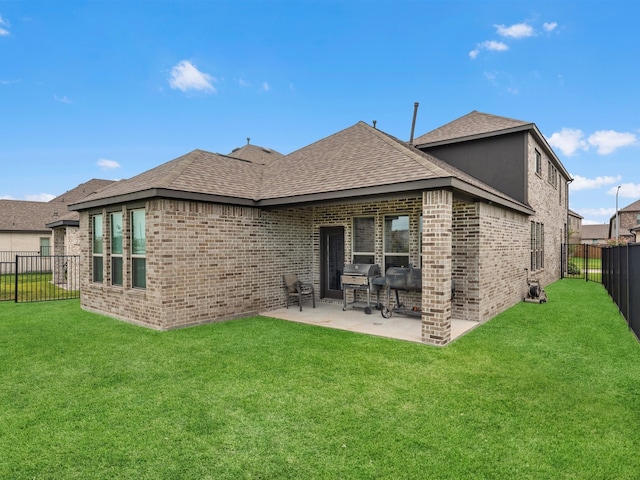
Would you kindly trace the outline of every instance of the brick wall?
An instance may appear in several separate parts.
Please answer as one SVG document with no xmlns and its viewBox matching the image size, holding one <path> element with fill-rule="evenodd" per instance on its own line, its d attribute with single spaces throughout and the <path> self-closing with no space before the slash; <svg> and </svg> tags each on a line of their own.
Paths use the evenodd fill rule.
<svg viewBox="0 0 640 480">
<path fill-rule="evenodd" d="M 90 233 L 89 215 L 84 211 L 81 216 L 81 239 L 83 263 L 82 276 L 82 304 L 85 309 L 107 313 L 114 317 L 160 329 L 166 329 L 221 320 L 284 306 L 282 275 L 287 272 L 300 273 L 303 280 L 310 280 L 312 247 L 311 210 L 264 211 L 252 208 L 160 199 L 146 203 L 147 253 L 147 285 L 145 290 L 131 288 L 130 263 L 128 259 L 130 229 L 127 210 L 123 216 L 123 264 L 124 287 L 110 285 L 111 278 L 108 257 L 105 262 L 104 283 L 98 284 L 91 282 Z M 104 231 L 109 232 L 107 211 L 103 211 L 106 224 Z"/>
<path fill-rule="evenodd" d="M 556 186 L 549 182 L 548 162 L 549 158 L 530 133 L 528 139 L 528 196 L 529 205 L 535 210 L 535 215 L 529 220 L 544 223 L 544 242 L 545 264 L 543 269 L 531 273 L 540 280 L 544 286 L 560 278 L 561 250 L 561 244 L 565 242 L 566 226 L 568 213 L 567 188 L 566 180 L 561 178 Z M 541 175 L 536 174 L 535 165 L 536 150 L 542 155 L 542 168 Z M 521 268 L 530 267 L 530 260 Z"/>
</svg>

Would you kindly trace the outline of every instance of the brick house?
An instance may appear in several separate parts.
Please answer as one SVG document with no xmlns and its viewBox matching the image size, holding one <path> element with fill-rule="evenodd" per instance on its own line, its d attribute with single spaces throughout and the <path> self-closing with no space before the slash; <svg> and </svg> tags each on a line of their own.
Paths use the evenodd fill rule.
<svg viewBox="0 0 640 480">
<path fill-rule="evenodd" d="M 619 240 L 626 242 L 636 242 L 636 233 L 640 224 L 640 200 L 638 200 L 618 211 L 618 219 L 620 223 L 618 230 Z M 611 218 L 609 224 L 609 238 L 616 239 L 616 215 L 614 214 Z"/>
<path fill-rule="evenodd" d="M 339 275 L 345 263 L 378 263 L 383 271 L 390 266 L 422 266 L 423 289 L 417 300 L 422 309 L 422 341 L 440 346 L 449 342 L 452 317 L 483 322 L 522 300 L 526 288 L 524 268 L 531 269 L 545 284 L 560 277 L 560 244 L 567 234 L 567 181 L 570 177 L 534 124 L 474 112 L 440 131 L 436 130 L 417 139 L 415 147 L 361 122 L 285 156 L 266 154 L 266 161 L 239 158 L 238 151 L 225 155 L 196 150 L 127 180 L 123 180 L 69 207 L 80 214 L 80 243 L 82 259 L 81 300 L 83 308 L 152 328 L 167 329 L 227 319 L 284 307 L 282 274 L 292 272 L 315 284 L 318 298 L 341 298 Z M 461 153 L 441 150 L 438 158 L 431 150 L 446 144 L 477 145 Z M 494 178 L 499 171 L 508 174 L 509 182 Z M 453 131 L 463 132 L 454 139 Z"/>
<path fill-rule="evenodd" d="M 76 231 L 78 226 L 78 212 L 69 212 L 67 208 L 69 204 L 77 202 L 88 195 L 114 182 L 109 180 L 92 179 L 47 202 L 41 202 L 10 200 L 0 200 L 0 251 L 13 252 L 38 252 L 42 255 L 65 254 L 71 254 L 65 246 L 66 225 L 74 225 Z M 72 233 L 66 243 L 73 245 L 72 237 L 78 237 Z M 51 230 L 54 226 L 63 228 Z M 62 245 L 62 252 L 56 245 Z M 73 254 L 79 254 L 77 247 Z"/>
</svg>

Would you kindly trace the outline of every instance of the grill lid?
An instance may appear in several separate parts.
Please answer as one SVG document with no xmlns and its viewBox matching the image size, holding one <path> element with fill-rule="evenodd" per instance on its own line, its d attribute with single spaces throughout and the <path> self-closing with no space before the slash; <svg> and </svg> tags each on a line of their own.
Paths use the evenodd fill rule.
<svg viewBox="0 0 640 480">
<path fill-rule="evenodd" d="M 348 264 L 344 266 L 343 274 L 356 276 L 357 275 L 361 276 L 374 277 L 380 275 L 380 269 L 379 265 L 375 264 L 369 264 L 355 263 L 353 264 Z"/>
</svg>

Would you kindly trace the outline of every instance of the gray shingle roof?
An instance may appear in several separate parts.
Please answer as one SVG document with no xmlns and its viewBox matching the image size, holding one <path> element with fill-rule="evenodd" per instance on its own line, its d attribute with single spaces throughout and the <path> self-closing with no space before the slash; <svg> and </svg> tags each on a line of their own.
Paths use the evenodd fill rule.
<svg viewBox="0 0 640 480">
<path fill-rule="evenodd" d="M 500 132 L 511 129 L 524 127 L 533 125 L 532 123 L 480 112 L 474 110 L 468 114 L 416 138 L 413 144 L 418 145 L 461 139 L 468 137 L 475 137 Z"/>
<path fill-rule="evenodd" d="M 67 205 L 78 202 L 83 199 L 105 187 L 114 183 L 114 180 L 92 179 L 74 188 L 51 200 L 50 203 L 58 202 Z"/>
<path fill-rule="evenodd" d="M 12 200 L 0 200 L 0 231 L 12 232 L 47 232 L 46 224 L 67 213 L 66 205 L 59 203 L 39 202 Z"/>
<path fill-rule="evenodd" d="M 13 200 L 0 200 L 0 231 L 43 232 L 47 232 L 47 224 L 64 220 L 76 220 L 80 217 L 77 212 L 68 212 L 67 207 L 70 203 L 80 201 L 100 189 L 115 182 L 111 180 L 92 179 L 57 197 L 48 202 L 37 202 Z"/>
<path fill-rule="evenodd" d="M 193 194 L 226 197 L 230 200 L 270 201 L 275 204 L 284 199 L 326 194 L 339 198 L 347 191 L 387 186 L 393 191 L 395 185 L 424 181 L 455 178 L 481 191 L 521 207 L 529 208 L 444 162 L 362 122 L 352 126 L 265 165 L 257 164 L 223 155 L 197 150 L 127 180 L 121 181 L 104 189 L 72 208 L 82 209 L 105 204 L 156 196 L 180 196 L 191 198 Z"/>
<path fill-rule="evenodd" d="M 588 239 L 598 239 L 605 240 L 609 238 L 609 224 L 595 224 L 591 225 L 582 225 L 580 231 L 580 235 L 583 240 Z"/>
<path fill-rule="evenodd" d="M 126 180 L 122 180 L 101 190 L 86 200 L 93 201 L 133 194 L 150 190 L 159 189 L 246 199 L 257 199 L 259 190 L 261 176 L 264 166 L 247 161 L 215 153 L 208 152 L 201 150 L 196 150 Z"/>
<path fill-rule="evenodd" d="M 271 149 L 254 145 L 248 144 L 245 146 L 235 149 L 230 153 L 227 156 L 260 164 L 265 165 L 270 163 L 274 160 L 283 157 L 281 153 Z"/>
<path fill-rule="evenodd" d="M 632 212 L 636 211 L 640 212 L 640 200 L 637 201 L 619 210 L 620 211 L 628 212 Z"/>
</svg>

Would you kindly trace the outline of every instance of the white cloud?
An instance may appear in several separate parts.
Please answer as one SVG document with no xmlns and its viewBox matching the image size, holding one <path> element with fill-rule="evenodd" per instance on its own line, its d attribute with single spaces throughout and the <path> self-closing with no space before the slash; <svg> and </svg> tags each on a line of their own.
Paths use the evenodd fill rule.
<svg viewBox="0 0 640 480">
<path fill-rule="evenodd" d="M 169 82 L 171 88 L 180 90 L 184 92 L 189 90 L 193 90 L 216 93 L 216 90 L 212 83 L 218 80 L 207 73 L 200 72 L 190 61 L 184 60 L 173 67 L 170 75 Z"/>
<path fill-rule="evenodd" d="M 240 79 L 239 82 L 240 87 L 250 87 L 251 85 L 251 83 L 243 79 Z"/>
<path fill-rule="evenodd" d="M 9 195 L 0 195 L 0 200 L 15 200 L 15 198 Z"/>
<path fill-rule="evenodd" d="M 620 189 L 618 195 L 621 198 L 630 198 L 637 199 L 640 195 L 640 184 L 628 183 L 624 183 L 620 185 Z M 607 194 L 615 196 L 617 189 L 617 185 L 608 190 Z"/>
<path fill-rule="evenodd" d="M 533 36 L 535 33 L 533 27 L 525 23 L 519 23 L 508 27 L 504 25 L 494 25 L 498 34 L 503 37 L 518 38 L 524 38 Z"/>
<path fill-rule="evenodd" d="M 65 96 L 59 97 L 56 95 L 54 95 L 54 100 L 62 103 L 66 103 L 68 104 L 72 103 L 70 99 L 69 98 Z"/>
<path fill-rule="evenodd" d="M 615 176 L 599 176 L 595 178 L 591 179 L 579 175 L 575 175 L 573 178 L 573 182 L 570 183 L 570 190 L 574 191 L 590 189 L 596 189 L 605 186 L 618 183 L 623 178 L 619 175 Z"/>
<path fill-rule="evenodd" d="M 261 89 L 261 90 L 266 92 L 271 90 L 271 89 L 270 85 L 266 82 L 263 82 Z"/>
<path fill-rule="evenodd" d="M 4 17 L 0 16 L 0 36 L 6 36 L 10 35 L 10 33 L 6 28 L 2 28 L 3 26 L 5 27 L 9 27 L 10 25 L 8 21 L 2 18 Z"/>
<path fill-rule="evenodd" d="M 482 48 L 483 48 L 490 51 L 504 51 L 508 50 L 508 46 L 502 42 L 491 40 L 487 41 L 486 41 L 481 44 Z"/>
<path fill-rule="evenodd" d="M 494 51 L 505 51 L 509 49 L 509 48 L 505 43 L 493 40 L 489 40 L 481 43 L 477 45 L 475 49 L 469 52 L 469 55 L 472 59 L 477 57 L 479 53 L 483 50 Z"/>
<path fill-rule="evenodd" d="M 575 211 L 583 216 L 588 216 L 605 217 L 610 218 L 615 212 L 615 207 L 611 208 L 589 208 L 579 209 Z M 601 223 L 600 221 L 596 223 Z"/>
<path fill-rule="evenodd" d="M 97 165 L 101 167 L 103 170 L 107 170 L 111 169 L 120 168 L 120 164 L 117 162 L 112 160 L 104 159 L 99 159 L 97 163 Z"/>
<path fill-rule="evenodd" d="M 588 141 L 589 145 L 596 147 L 599 154 L 604 155 L 611 153 L 619 148 L 636 144 L 637 138 L 635 134 L 629 133 L 618 132 L 611 130 L 604 130 L 598 131 L 589 136 Z"/>
<path fill-rule="evenodd" d="M 584 135 L 582 131 L 578 129 L 562 128 L 561 132 L 554 132 L 548 140 L 550 145 L 561 150 L 564 155 L 571 156 L 579 149 L 586 150 L 588 147 L 587 143 L 584 139 Z"/>
<path fill-rule="evenodd" d="M 550 32 L 557 28 L 558 24 L 555 22 L 546 22 L 542 24 L 545 31 Z"/>
<path fill-rule="evenodd" d="M 43 202 L 47 202 L 51 200 L 57 196 L 51 194 L 45 193 L 41 193 L 39 194 L 29 194 L 25 195 L 25 199 L 28 201 Z"/>
</svg>

